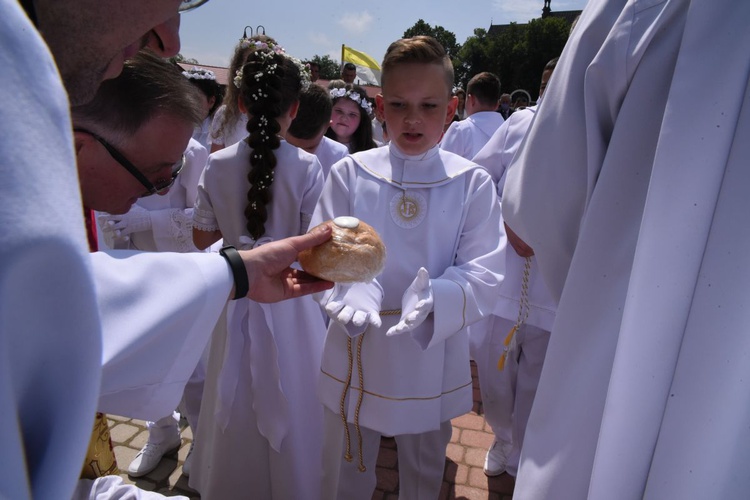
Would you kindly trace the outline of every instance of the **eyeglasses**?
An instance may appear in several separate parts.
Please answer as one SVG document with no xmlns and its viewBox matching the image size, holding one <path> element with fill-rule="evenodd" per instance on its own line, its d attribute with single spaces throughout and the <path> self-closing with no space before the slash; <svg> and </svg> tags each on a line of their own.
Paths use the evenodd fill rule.
<svg viewBox="0 0 750 500">
<path fill-rule="evenodd" d="M 202 5 L 209 0 L 183 0 L 180 5 L 178 9 L 180 13 L 186 12 L 194 9 Z"/>
<path fill-rule="evenodd" d="M 134 165 L 121 153 L 113 146 L 100 136 L 87 130 L 78 128 L 80 129 L 74 129 L 75 132 L 86 133 L 94 138 L 107 150 L 110 155 L 148 190 L 147 194 L 142 195 L 142 197 L 155 194 L 164 194 L 174 183 L 185 164 L 185 156 L 183 155 L 179 161 L 173 165 L 170 179 L 154 184 L 145 177 L 138 168 Z"/>
</svg>

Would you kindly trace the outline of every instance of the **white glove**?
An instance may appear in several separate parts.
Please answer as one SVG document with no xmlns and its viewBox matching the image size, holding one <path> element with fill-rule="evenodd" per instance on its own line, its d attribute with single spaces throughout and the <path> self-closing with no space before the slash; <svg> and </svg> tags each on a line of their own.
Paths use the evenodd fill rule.
<svg viewBox="0 0 750 500">
<path fill-rule="evenodd" d="M 402 312 L 400 321 L 386 332 L 387 336 L 399 335 L 413 330 L 425 321 L 429 313 L 433 311 L 434 304 L 434 300 L 428 271 L 423 267 L 418 270 L 417 275 L 412 283 L 405 291 L 402 298 Z"/>
<path fill-rule="evenodd" d="M 330 298 L 324 306 L 325 311 L 331 319 L 346 327 L 350 335 L 356 335 L 363 332 L 369 324 L 379 328 L 382 323 L 380 317 L 380 309 L 383 296 L 382 288 L 376 280 L 365 283 L 336 284 Z"/>
<path fill-rule="evenodd" d="M 98 217 L 100 224 L 104 232 L 112 233 L 116 237 L 121 238 L 137 232 L 146 231 L 151 230 L 152 226 L 151 216 L 149 211 L 134 204 L 130 211 L 124 214 L 116 215 L 105 214 Z"/>
</svg>

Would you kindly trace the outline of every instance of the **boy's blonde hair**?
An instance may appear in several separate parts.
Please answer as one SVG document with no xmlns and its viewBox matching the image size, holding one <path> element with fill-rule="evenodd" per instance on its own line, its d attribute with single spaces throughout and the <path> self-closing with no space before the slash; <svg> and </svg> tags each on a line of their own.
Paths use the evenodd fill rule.
<svg viewBox="0 0 750 500">
<path fill-rule="evenodd" d="M 430 64 L 441 64 L 445 71 L 446 94 L 450 96 L 454 81 L 454 70 L 451 62 L 443 46 L 433 37 L 421 35 L 413 37 L 401 39 L 394 42 L 388 47 L 381 66 L 381 83 L 384 88 L 387 76 L 391 69 L 401 64 L 413 63 Z"/>
</svg>

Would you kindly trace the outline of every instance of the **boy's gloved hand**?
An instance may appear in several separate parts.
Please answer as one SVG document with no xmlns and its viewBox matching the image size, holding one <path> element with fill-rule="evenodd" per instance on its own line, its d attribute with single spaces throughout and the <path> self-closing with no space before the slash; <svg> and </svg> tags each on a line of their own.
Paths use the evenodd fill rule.
<svg viewBox="0 0 750 500">
<path fill-rule="evenodd" d="M 98 217 L 104 232 L 111 233 L 116 237 L 123 237 L 133 233 L 150 230 L 152 227 L 152 222 L 150 212 L 141 207 L 133 205 L 130 211 L 124 214 L 118 215 L 105 214 Z"/>
<path fill-rule="evenodd" d="M 380 327 L 382 323 L 380 317 L 380 309 L 383 296 L 382 288 L 376 280 L 365 283 L 336 284 L 329 300 L 324 306 L 326 312 L 331 319 L 347 327 L 352 335 L 360 333 L 366 328 L 353 329 L 349 326 L 360 327 L 370 324 L 376 327 Z"/>
<path fill-rule="evenodd" d="M 429 313 L 433 311 L 434 301 L 429 275 L 426 269 L 422 267 L 419 270 L 416 277 L 412 283 L 405 291 L 402 300 L 402 312 L 400 321 L 386 332 L 387 336 L 399 335 L 411 331 L 424 322 Z"/>
</svg>

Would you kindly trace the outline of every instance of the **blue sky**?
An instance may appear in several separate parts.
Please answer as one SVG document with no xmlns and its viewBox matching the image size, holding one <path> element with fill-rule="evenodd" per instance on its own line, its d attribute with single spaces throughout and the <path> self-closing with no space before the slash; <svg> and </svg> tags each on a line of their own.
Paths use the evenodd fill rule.
<svg viewBox="0 0 750 500">
<path fill-rule="evenodd" d="M 329 55 L 336 60 L 340 60 L 341 45 L 345 44 L 366 53 L 380 61 L 389 44 L 398 38 L 420 18 L 431 25 L 439 25 L 454 33 L 459 43 L 464 43 L 476 28 L 488 28 L 491 24 L 524 23 L 541 15 L 544 0 L 382 0 L 378 2 L 347 2 L 339 0 L 212 0 L 199 8 L 182 16 L 181 32 L 182 44 L 181 52 L 185 57 L 197 59 L 202 64 L 227 66 L 234 47 L 247 25 L 264 25 L 267 35 L 273 36 L 289 53 L 300 59 L 306 59 L 316 55 Z M 579 10 L 585 6 L 587 0 L 551 0 L 552 11 Z"/>
</svg>

